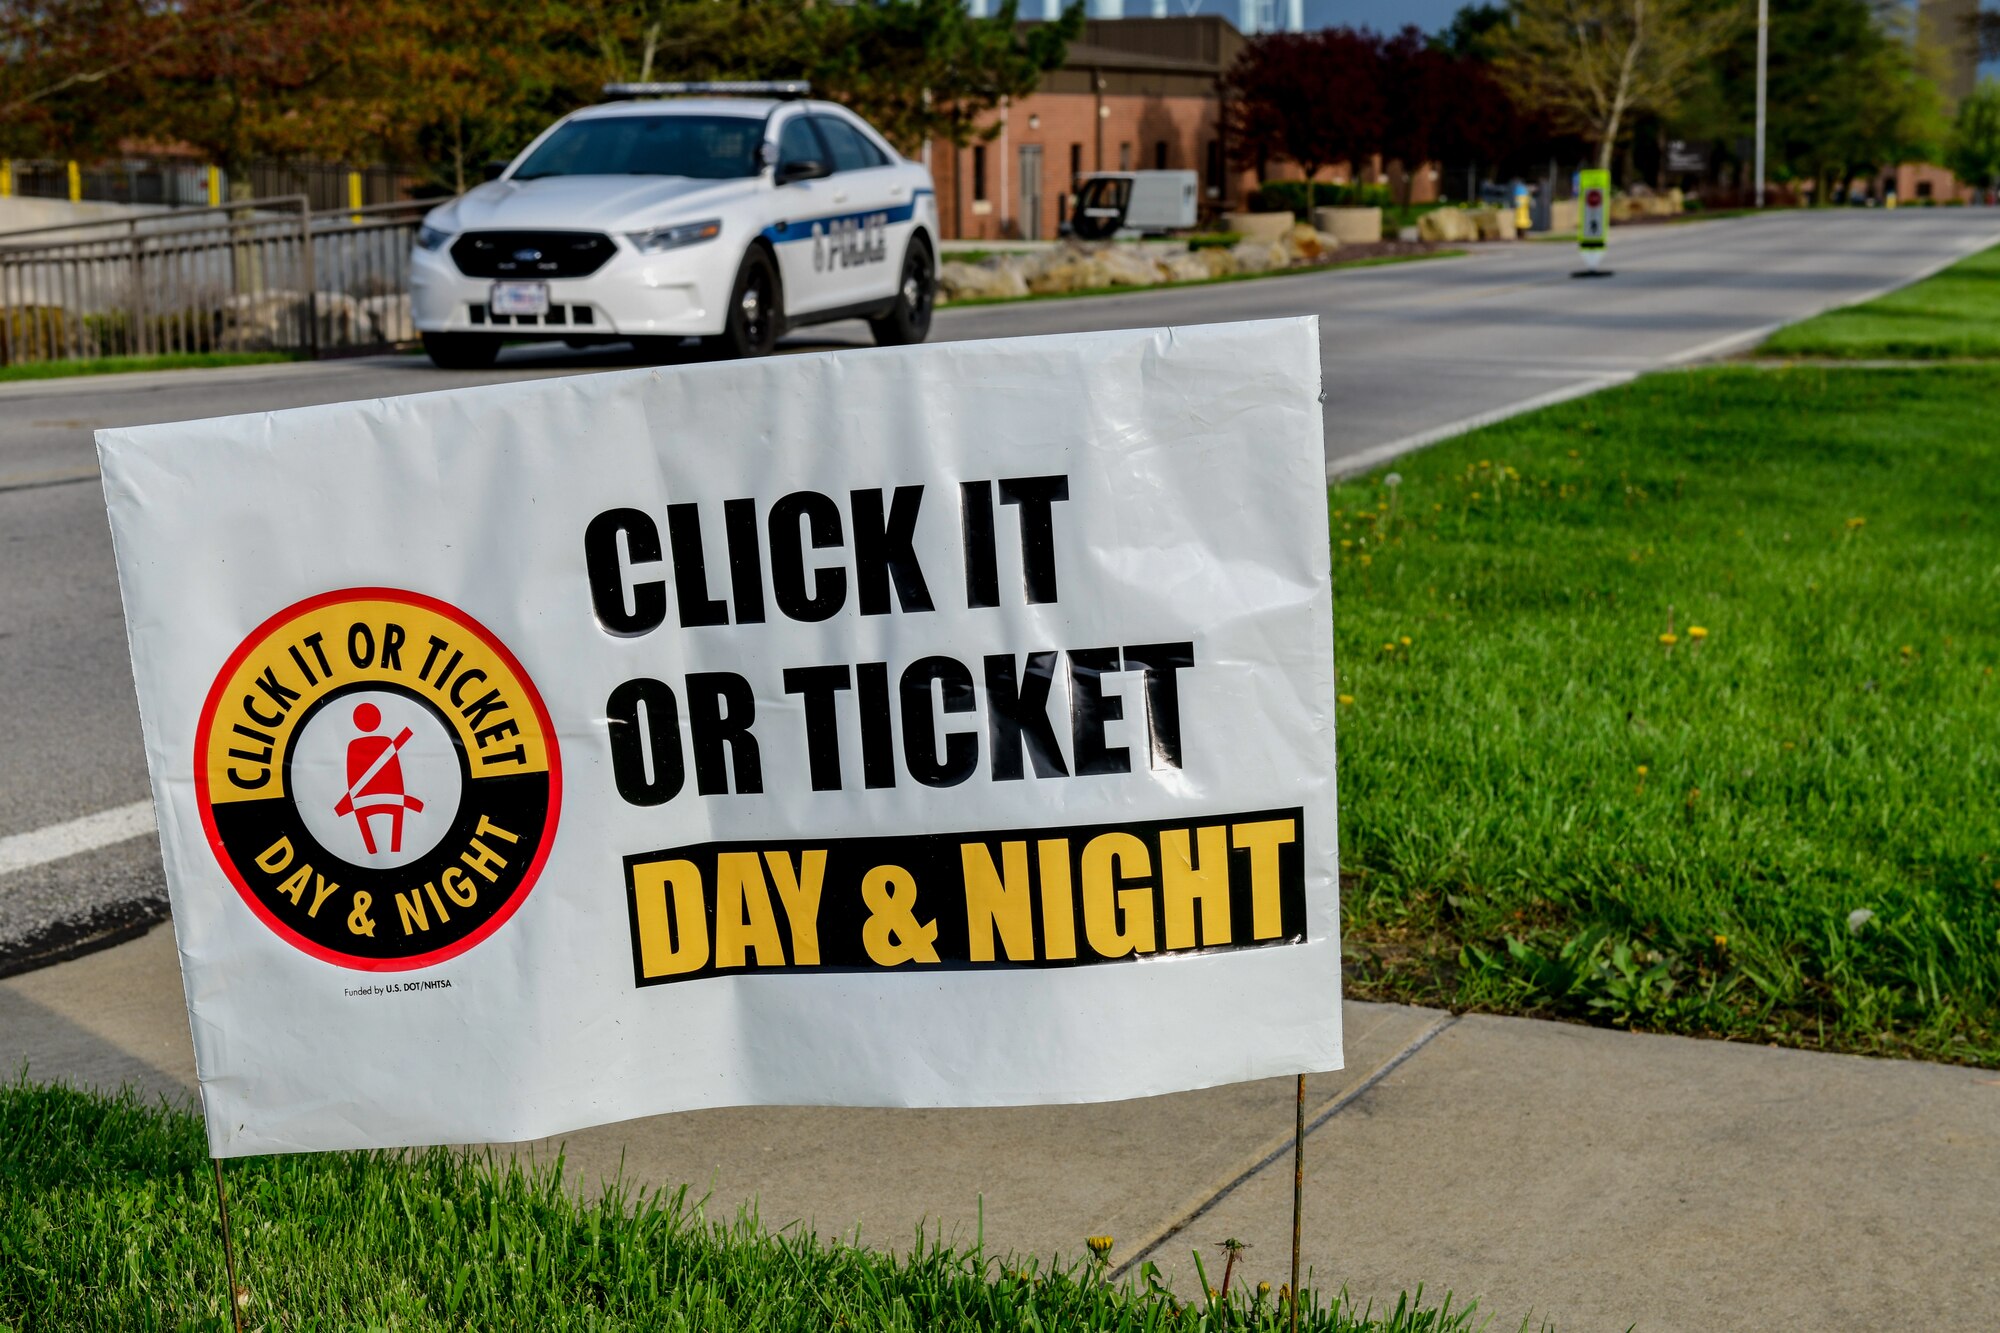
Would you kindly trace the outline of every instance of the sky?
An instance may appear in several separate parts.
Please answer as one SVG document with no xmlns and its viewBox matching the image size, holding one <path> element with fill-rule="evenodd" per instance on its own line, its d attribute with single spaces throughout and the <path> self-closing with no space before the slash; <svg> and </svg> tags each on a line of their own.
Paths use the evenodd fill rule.
<svg viewBox="0 0 2000 1333">
<path fill-rule="evenodd" d="M 1413 23 L 1431 33 L 1443 28 L 1467 0 L 1304 0 L 1304 16 L 1307 29 L 1335 26 L 1364 27 L 1385 33 Z M 1237 0 L 1198 0 L 1198 12 L 1220 13 L 1234 19 L 1238 11 Z M 1981 66 L 1981 77 L 2000 79 L 2000 62 L 1991 62 Z M 1144 0 L 1126 0 L 1127 13 L 1149 12 Z M 1169 12 L 1185 12 L 1192 0 L 1170 0 Z M 2000 10 L 2000 0 L 1982 0 L 1982 9 Z"/>
<path fill-rule="evenodd" d="M 1306 27 L 1345 26 L 1368 28 L 1384 32 L 1396 30 L 1413 23 L 1429 32 L 1445 27 L 1465 0 L 1304 0 Z"/>
</svg>

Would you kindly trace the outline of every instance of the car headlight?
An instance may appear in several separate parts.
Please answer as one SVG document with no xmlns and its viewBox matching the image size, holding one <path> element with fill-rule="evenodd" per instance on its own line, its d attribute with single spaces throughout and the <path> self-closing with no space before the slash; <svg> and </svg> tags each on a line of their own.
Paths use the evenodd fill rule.
<svg viewBox="0 0 2000 1333">
<path fill-rule="evenodd" d="M 441 248 L 450 237 L 450 233 L 427 225 L 420 225 L 415 240 L 418 247 L 426 251 L 435 251 Z"/>
<path fill-rule="evenodd" d="M 628 238 L 637 249 L 644 253 L 655 253 L 715 239 L 721 232 L 721 224 L 719 218 L 696 222 L 677 224 L 629 234 Z"/>
</svg>

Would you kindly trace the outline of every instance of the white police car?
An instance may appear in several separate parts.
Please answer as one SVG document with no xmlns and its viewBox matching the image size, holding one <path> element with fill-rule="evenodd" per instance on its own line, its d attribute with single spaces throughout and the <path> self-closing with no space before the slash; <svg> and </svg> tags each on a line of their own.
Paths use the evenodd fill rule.
<svg viewBox="0 0 2000 1333">
<path fill-rule="evenodd" d="M 562 339 L 574 345 L 630 340 L 644 349 L 698 335 L 728 355 L 762 355 L 787 328 L 851 317 L 867 318 L 878 344 L 920 343 L 928 334 L 935 294 L 937 207 L 928 169 L 904 159 L 866 122 L 839 105 L 805 99 L 805 84 L 652 84 L 607 86 L 612 102 L 577 111 L 541 133 L 499 176 L 431 212 L 420 227 L 411 261 L 412 309 L 427 354 L 442 368 L 490 366 L 503 340 Z"/>
</svg>

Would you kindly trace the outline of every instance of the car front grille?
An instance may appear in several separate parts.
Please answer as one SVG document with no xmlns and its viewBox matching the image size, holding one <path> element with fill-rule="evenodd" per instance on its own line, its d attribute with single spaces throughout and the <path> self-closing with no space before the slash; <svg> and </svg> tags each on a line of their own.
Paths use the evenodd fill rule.
<svg viewBox="0 0 2000 1333">
<path fill-rule="evenodd" d="M 462 273 L 472 277 L 518 280 L 583 277 L 594 273 L 616 253 L 614 241 L 599 233 L 548 231 L 476 231 L 463 234 L 451 247 L 451 256 Z"/>
<path fill-rule="evenodd" d="M 490 325 L 549 326 L 595 326 L 594 308 L 586 305 L 551 305 L 543 316 L 493 314 L 486 303 L 472 303 L 468 310 L 470 322 L 476 326 Z"/>
</svg>

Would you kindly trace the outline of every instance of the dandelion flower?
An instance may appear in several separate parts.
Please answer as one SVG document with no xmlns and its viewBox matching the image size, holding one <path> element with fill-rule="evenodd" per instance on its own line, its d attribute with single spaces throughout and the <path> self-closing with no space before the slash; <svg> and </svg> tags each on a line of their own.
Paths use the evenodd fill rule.
<svg viewBox="0 0 2000 1333">
<path fill-rule="evenodd" d="M 1403 480 L 1399 473 L 1391 472 L 1384 477 L 1384 485 L 1392 489 L 1400 486 Z"/>
<path fill-rule="evenodd" d="M 1649 773 L 1649 769 L 1647 765 L 1642 764 L 1637 766 L 1637 775 L 1643 778 Z"/>
<path fill-rule="evenodd" d="M 1413 641 L 1410 636 L 1401 636 L 1398 641 L 1402 646 L 1407 647 L 1411 646 Z"/>
<path fill-rule="evenodd" d="M 1269 1281 L 1259 1281 L 1257 1288 L 1257 1293 L 1260 1298 L 1269 1296 L 1271 1289 Z"/>
<path fill-rule="evenodd" d="M 1670 631 L 1660 634 L 1658 641 L 1669 648 L 1678 643 L 1678 635 Z"/>
<path fill-rule="evenodd" d="M 1695 625 L 1689 627 L 1687 632 L 1690 639 L 1695 640 L 1700 640 L 1705 639 L 1708 635 L 1708 630 L 1704 627 Z"/>
<path fill-rule="evenodd" d="M 1091 1253 L 1101 1262 L 1107 1258 L 1114 1244 L 1114 1237 L 1107 1235 L 1085 1237 L 1085 1243 Z"/>
<path fill-rule="evenodd" d="M 1481 493 L 1477 491 L 1470 492 L 1470 499 L 1477 502 L 1481 497 Z"/>
<path fill-rule="evenodd" d="M 1354 696 L 1347 694 L 1340 694 L 1337 697 L 1337 703 L 1344 706 L 1354 704 Z"/>
<path fill-rule="evenodd" d="M 1866 520 L 1862 516 L 1850 517 L 1846 522 L 1846 525 L 1850 530 L 1859 528 L 1865 525 Z"/>
<path fill-rule="evenodd" d="M 1397 645 L 1391 642 L 1382 644 L 1384 653 L 1394 653 Z"/>
<path fill-rule="evenodd" d="M 1366 567 L 1372 564 L 1372 557 L 1368 554 L 1364 553 L 1359 557 L 1359 562 L 1362 566 Z"/>
<path fill-rule="evenodd" d="M 1727 935 L 1718 933 L 1713 936 L 1716 947 L 1724 949 L 1728 948 L 1729 940 Z"/>
<path fill-rule="evenodd" d="M 1344 538 L 1340 540 L 1340 545 L 1343 549 L 1347 549 L 1353 547 L 1353 540 Z"/>
</svg>

